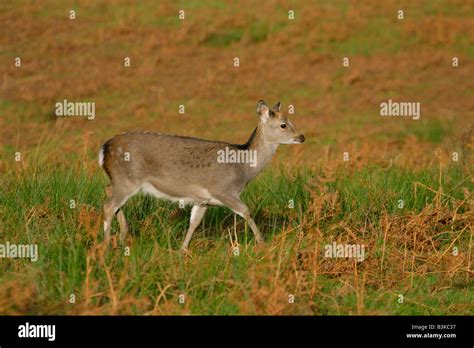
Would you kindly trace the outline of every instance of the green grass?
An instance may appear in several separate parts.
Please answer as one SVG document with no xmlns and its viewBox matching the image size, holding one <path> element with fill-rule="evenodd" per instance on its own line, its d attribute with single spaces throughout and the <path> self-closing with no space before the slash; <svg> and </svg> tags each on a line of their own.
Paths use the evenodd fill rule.
<svg viewBox="0 0 474 348">
<path fill-rule="evenodd" d="M 229 46 L 234 43 L 240 42 L 246 35 L 252 43 L 259 43 L 267 40 L 273 34 L 284 29 L 287 25 L 287 23 L 283 22 L 270 23 L 266 21 L 257 21 L 252 22 L 248 27 L 232 27 L 220 28 L 217 30 L 209 33 L 206 37 L 203 42 L 206 45 L 223 48 Z"/>
<path fill-rule="evenodd" d="M 427 141 L 432 143 L 437 144 L 441 143 L 446 136 L 450 134 L 452 128 L 452 124 L 448 121 L 443 121 L 436 119 L 431 120 L 423 120 L 423 124 L 417 125 L 418 126 L 411 131 L 415 134 L 418 139 L 422 141 Z"/>
<path fill-rule="evenodd" d="M 33 268 L 27 260 L 4 261 L 0 264 L 2 271 L 0 286 L 15 278 L 20 271 L 25 282 L 34 286 L 36 295 L 29 299 L 26 311 L 30 313 L 69 313 L 74 306 L 66 302 L 71 293 L 77 294 L 79 303 L 83 301 L 86 273 L 86 258 L 92 262 L 90 275 L 98 295 L 91 302 L 105 313 L 109 313 L 112 300 L 107 294 L 109 286 L 104 269 L 108 266 L 118 289 L 117 297 L 125 302 L 127 298 L 134 298 L 134 305 L 124 305 L 112 313 L 141 314 L 144 308 L 153 309 L 152 301 L 158 297 L 163 287 L 169 286 L 162 301 L 176 302 L 180 293 L 185 293 L 190 302 L 189 307 L 183 305 L 171 308 L 170 313 L 219 314 L 246 314 L 259 313 L 258 304 L 244 311 L 238 304 L 251 302 L 253 293 L 251 277 L 257 275 L 266 285 L 267 277 L 273 277 L 274 260 L 269 263 L 253 245 L 253 237 L 246 226 L 237 219 L 238 241 L 241 246 L 241 255 L 235 258 L 229 251 L 229 233 L 234 227 L 234 215 L 227 208 L 217 207 L 209 209 L 191 244 L 195 259 L 192 263 L 177 252 L 187 227 L 190 208 L 180 209 L 177 205 L 141 195 L 134 196 L 124 207 L 133 238 L 126 243 L 131 247 L 130 256 L 124 256 L 124 245 L 109 251 L 102 260 L 91 251 L 98 241 L 91 237 L 91 231 L 96 231 L 102 240 L 100 224 L 95 226 L 103 201 L 103 189 L 107 181 L 102 173 L 87 174 L 81 169 L 62 166 L 50 167 L 46 165 L 28 173 L 20 172 L 21 180 L 12 172 L 3 176 L 0 190 L 1 242 L 38 243 L 40 250 L 40 258 Z M 327 201 L 323 208 L 320 221 L 314 221 L 325 236 L 318 243 L 329 243 L 341 237 L 341 230 L 332 228 L 341 221 L 355 229 L 358 238 L 364 238 L 356 231 L 364 224 L 370 226 L 375 239 L 380 250 L 383 234 L 378 230 L 382 213 L 386 211 L 391 216 L 420 211 L 434 199 L 434 192 L 419 189 L 415 196 L 414 185 L 416 180 L 437 190 L 438 180 L 436 172 L 428 170 L 413 172 L 398 167 L 387 171 L 375 167 L 353 172 L 341 166 L 334 182 L 327 183 L 319 194 L 339 192 L 338 209 L 334 212 Z M 304 219 L 310 212 L 311 196 L 306 185 L 317 173 L 303 170 L 289 175 L 283 171 L 277 174 L 267 171 L 244 191 L 243 198 L 270 244 L 279 248 L 283 225 L 295 230 L 286 237 L 283 247 L 289 261 L 304 225 Z M 412 290 L 403 290 L 403 295 L 424 307 L 410 302 L 403 305 L 397 304 L 395 294 L 401 285 L 378 289 L 371 284 L 366 287 L 364 311 L 382 314 L 454 314 L 447 307 L 460 308 L 472 298 L 472 291 L 466 291 L 467 284 L 461 278 L 461 286 L 426 297 L 426 293 L 437 283 L 426 281 L 424 277 L 414 277 L 419 284 Z M 355 294 L 342 291 L 340 279 L 345 275 L 333 276 L 315 275 L 322 294 L 310 299 L 306 293 L 300 296 L 313 303 L 313 314 L 356 314 L 357 308 Z M 461 186 L 469 182 L 459 167 L 450 167 L 442 174 L 443 193 L 462 199 Z M 295 306 L 289 313 L 309 314 L 308 308 Z M 311 246 L 311 240 L 302 241 L 300 252 Z M 396 206 L 397 199 L 404 199 L 405 205 L 402 210 Z M 380 258 L 380 251 L 370 250 L 371 258 Z M 290 198 L 296 203 L 294 209 L 287 209 Z M 69 208 L 70 200 L 77 202 L 74 209 Z M 461 238 L 460 244 L 466 246 L 467 238 Z M 448 235 L 442 244 L 446 246 L 450 240 Z M 112 229 L 117 232 L 118 226 L 115 221 Z M 125 276 L 127 280 L 122 284 L 119 279 Z M 268 274 L 261 274 L 261 268 L 266 269 Z M 330 299 L 335 296 L 337 305 Z"/>
<path fill-rule="evenodd" d="M 234 27 L 236 28 L 229 28 L 222 30 L 218 32 L 212 32 L 205 38 L 204 43 L 211 46 L 218 47 L 225 47 L 231 45 L 232 43 L 240 41 L 243 36 L 244 32 L 243 28 Z"/>
<path fill-rule="evenodd" d="M 467 57 L 473 60 L 474 56 L 474 47 L 472 43 L 472 38 L 471 38 L 466 35 L 460 35 L 456 37 L 455 47 L 458 52 L 460 52 Z"/>
</svg>

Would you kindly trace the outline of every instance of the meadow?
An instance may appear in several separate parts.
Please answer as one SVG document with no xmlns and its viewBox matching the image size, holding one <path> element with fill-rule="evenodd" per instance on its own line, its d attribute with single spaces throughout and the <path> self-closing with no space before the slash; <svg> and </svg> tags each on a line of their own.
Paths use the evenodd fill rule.
<svg viewBox="0 0 474 348">
<path fill-rule="evenodd" d="M 473 259 L 474 209 L 474 79 L 474 7 L 471 1 L 442 0 L 438 1 L 265 1 L 219 2 L 215 1 L 135 2 L 133 1 L 13 1 L 0 3 L 0 78 L 0 243 L 38 244 L 39 260 L 0 258 L 0 314 L 141 315 L 470 315 L 474 313 Z M 210 208 L 196 232 L 186 256 L 179 251 L 189 220 L 190 208 L 140 195 L 133 198 L 123 207 L 132 233 L 123 244 L 118 241 L 118 223 L 114 221 L 112 247 L 102 244 L 102 206 L 107 178 L 96 162 L 101 143 L 120 132 L 143 129 L 244 144 L 256 125 L 255 104 L 261 98 L 273 103 L 281 99 L 285 112 L 291 104 L 295 113 L 287 115 L 306 136 L 305 144 L 280 146 L 273 161 L 242 194 L 267 242 L 257 246 L 247 225 L 225 207 Z M 421 118 L 380 117 L 380 103 L 389 99 L 421 102 Z M 65 100 L 95 102 L 96 118 L 56 117 L 53 105 Z M 365 260 L 325 257 L 325 246 L 333 243 L 365 245 Z M 396 18 L 399 10 L 404 9 L 404 20 Z M 185 20 L 178 19 L 179 10 L 185 10 Z M 293 10 L 296 18 L 289 20 L 288 10 Z M 123 66 L 125 57 L 130 58 L 130 67 Z M 185 105 L 185 114 L 179 114 L 179 105 Z M 343 67 L 343 58 L 348 56 L 350 64 Z M 453 67 L 453 57 L 458 57 L 459 65 Z M 21 66 L 15 66 L 16 57 L 21 57 Z M 70 10 L 75 9 L 75 19 L 70 19 Z"/>
</svg>

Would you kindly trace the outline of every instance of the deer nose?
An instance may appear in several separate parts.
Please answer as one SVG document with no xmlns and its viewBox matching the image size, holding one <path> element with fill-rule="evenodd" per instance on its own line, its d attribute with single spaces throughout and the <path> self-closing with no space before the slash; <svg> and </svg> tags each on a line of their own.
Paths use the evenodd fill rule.
<svg viewBox="0 0 474 348">
<path fill-rule="evenodd" d="M 305 138 L 303 134 L 302 134 L 296 139 L 301 143 L 303 143 L 305 140 Z"/>
</svg>

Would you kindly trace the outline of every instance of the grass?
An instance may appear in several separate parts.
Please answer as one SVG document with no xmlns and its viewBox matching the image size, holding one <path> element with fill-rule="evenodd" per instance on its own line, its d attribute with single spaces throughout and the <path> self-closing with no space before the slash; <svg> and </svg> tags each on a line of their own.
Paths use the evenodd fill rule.
<svg viewBox="0 0 474 348">
<path fill-rule="evenodd" d="M 205 44 L 216 47 L 224 47 L 228 46 L 234 42 L 240 41 L 243 36 L 244 32 L 243 28 L 229 28 L 218 33 L 214 32 L 209 34 L 204 41 Z"/>
<path fill-rule="evenodd" d="M 284 29 L 288 24 L 284 22 L 270 23 L 266 21 L 256 20 L 248 28 L 240 27 L 226 27 L 209 33 L 204 40 L 203 43 L 210 46 L 223 48 L 229 46 L 234 43 L 239 42 L 245 37 L 248 37 L 250 42 L 257 44 L 267 40 L 272 35 Z"/>
<path fill-rule="evenodd" d="M 327 47 L 323 45 L 317 49 L 323 52 L 329 52 L 334 51 L 346 56 L 370 56 L 379 52 L 392 53 L 400 51 L 401 39 L 399 31 L 394 25 L 390 25 L 390 21 L 383 18 L 373 18 L 368 21 L 363 30 L 359 30 L 356 35 L 349 36 L 346 40 L 338 42 L 329 42 Z M 385 30 L 379 30 L 382 26 Z"/>
<path fill-rule="evenodd" d="M 139 195 L 132 198 L 124 207 L 132 235 L 123 246 L 114 239 L 114 248 L 108 250 L 101 242 L 101 207 L 106 181 L 104 175 L 77 167 L 47 166 L 12 170 L 2 177 L 0 196 L 2 241 L 39 244 L 40 258 L 34 266 L 27 260 L 6 260 L 1 263 L 1 313 L 56 314 L 316 314 L 471 314 L 472 293 L 465 268 L 470 249 L 462 184 L 470 185 L 459 167 L 451 166 L 442 171 L 440 181 L 437 173 L 430 170 L 415 172 L 401 168 L 384 169 L 375 167 L 355 170 L 343 165 L 334 170 L 334 180 L 321 181 L 322 172 L 303 170 L 291 172 L 282 169 L 278 174 L 267 171 L 246 189 L 243 196 L 267 240 L 267 246 L 257 248 L 247 227 L 226 208 L 219 207 L 209 209 L 191 244 L 192 255 L 184 256 L 178 252 L 188 221 L 190 209 Z M 321 257 L 325 245 L 333 242 L 365 244 L 368 254 L 366 261 L 356 264 L 348 259 L 329 259 Z M 417 230 L 420 246 L 409 245 L 402 262 L 404 239 L 413 232 L 410 223 L 437 213 L 440 219 Z M 459 234 L 457 244 L 463 256 L 441 255 L 449 249 L 452 236 Z M 32 294 L 10 302 L 9 291 L 14 288 Z M 437 268 L 426 276 L 438 257 L 452 267 Z M 384 243 L 384 232 L 389 224 L 395 226 Z M 240 255 L 234 257 L 231 245 L 239 245 Z M 293 304 L 288 303 L 288 294 L 294 294 L 298 300 Z M 407 300 L 403 305 L 396 302 L 401 292 Z M 68 303 L 70 294 L 76 295 L 76 304 Z M 405 200 L 403 210 L 397 206 L 398 198 Z M 433 189 L 416 189 L 418 182 Z M 185 295 L 185 304 L 179 304 L 180 293 Z M 288 209 L 289 199 L 294 200 L 294 209 Z M 364 277 L 364 285 L 354 277 Z M 412 256 L 417 261 L 411 269 Z M 75 208 L 70 208 L 71 200 L 75 201 Z M 116 221 L 112 230 L 119 230 Z M 435 248 L 428 247 L 430 239 Z"/>
</svg>

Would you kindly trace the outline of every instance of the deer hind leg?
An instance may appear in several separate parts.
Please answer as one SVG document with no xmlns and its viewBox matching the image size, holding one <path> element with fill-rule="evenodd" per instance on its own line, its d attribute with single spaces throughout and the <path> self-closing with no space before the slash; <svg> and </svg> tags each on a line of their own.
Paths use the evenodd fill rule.
<svg viewBox="0 0 474 348">
<path fill-rule="evenodd" d="M 216 196 L 217 199 L 232 210 L 237 214 L 244 218 L 249 225 L 251 229 L 254 234 L 257 243 L 264 243 L 264 238 L 256 224 L 252 218 L 249 210 L 246 204 L 236 197 L 224 195 L 225 196 Z"/>
<path fill-rule="evenodd" d="M 119 222 L 121 233 L 120 237 L 123 241 L 128 231 L 128 226 L 125 217 L 124 213 L 120 209 L 130 197 L 134 195 L 138 190 L 134 187 L 128 187 L 124 185 L 119 188 L 116 186 L 107 186 L 106 191 L 107 198 L 103 207 L 104 213 L 104 238 L 107 243 L 110 241 L 110 232 L 113 219 L 116 213 Z"/>
<path fill-rule="evenodd" d="M 124 213 L 122 208 L 120 208 L 117 213 L 117 218 L 119 223 L 120 229 L 120 240 L 123 242 L 127 236 L 128 232 L 128 224 Z"/>
</svg>

